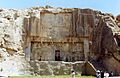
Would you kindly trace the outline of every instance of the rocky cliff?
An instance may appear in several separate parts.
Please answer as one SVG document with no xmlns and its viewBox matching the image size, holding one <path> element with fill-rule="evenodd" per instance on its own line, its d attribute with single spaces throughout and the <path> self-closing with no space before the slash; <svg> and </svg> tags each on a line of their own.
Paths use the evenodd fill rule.
<svg viewBox="0 0 120 78">
<path fill-rule="evenodd" d="M 89 60 L 95 67 L 97 69 L 109 72 L 114 72 L 114 74 L 118 75 L 120 70 L 119 68 L 120 66 L 120 60 L 119 49 L 118 51 L 119 47 L 119 28 L 120 30 L 119 25 L 119 19 L 117 16 L 117 20 L 113 15 L 105 13 L 102 13 L 98 11 L 94 11 L 89 9 L 85 9 L 79 10 L 81 9 L 76 9 L 73 14 L 74 14 L 74 20 L 73 20 L 75 24 L 74 26 L 75 26 L 73 30 L 74 30 L 74 34 L 77 36 L 79 36 L 79 32 L 82 31 L 80 32 L 84 31 L 83 34 L 84 35 L 88 35 L 89 37 L 89 46 L 90 52 L 88 54 L 88 58 Z M 113 64 L 114 62 L 114 66 Z"/>
<path fill-rule="evenodd" d="M 90 9 L 80 9 L 76 8 L 68 9 L 57 8 L 47 7 L 33 7 L 35 8 L 31 8 L 23 10 L 4 9 L 0 9 L 0 75 L 26 75 L 31 74 L 31 68 L 28 61 L 30 61 L 30 56 L 29 49 L 30 51 L 29 45 L 30 47 L 29 43 L 31 43 L 30 38 L 31 35 L 37 37 L 41 35 L 42 32 L 42 37 L 46 37 L 58 39 L 62 37 L 75 37 L 79 38 L 84 36 L 88 38 L 90 40 L 85 43 L 87 45 L 86 49 L 84 46 L 84 52 L 88 52 L 83 54 L 85 54 L 85 58 L 89 61 L 94 65 L 96 69 L 102 70 L 103 69 L 108 72 L 113 71 L 117 76 L 120 72 L 120 56 L 118 51 L 119 47 L 118 43 L 120 38 L 119 37 L 120 28 L 119 27 L 119 18 L 115 19 L 115 17 L 110 14 L 100 13 L 102 12 L 92 10 Z M 60 31 L 52 31 L 52 28 L 48 28 L 47 34 L 40 31 L 43 27 L 45 29 L 45 26 L 44 27 L 39 26 L 41 25 L 41 21 L 45 22 L 49 18 L 53 17 L 57 14 L 61 14 L 54 18 L 46 22 L 54 22 L 52 24 L 42 23 L 42 25 L 48 25 L 51 26 L 59 24 L 62 25 L 63 21 L 65 25 L 71 26 L 69 31 L 67 27 L 61 31 L 58 29 Z M 64 20 L 68 19 L 69 17 L 70 19 L 66 21 L 71 21 L 70 24 L 65 23 Z M 48 17 L 47 15 L 46 17 L 41 15 L 42 13 L 44 16 L 44 13 L 48 13 Z M 49 17 L 49 13 L 53 13 L 54 15 Z M 67 18 L 63 19 L 62 20 L 62 15 L 63 16 Z M 59 22 L 57 22 L 59 18 L 60 19 L 61 19 Z M 37 41 L 38 37 L 34 39 Z M 66 32 L 70 32 L 70 34 L 66 33 Z M 25 60 L 25 55 L 26 57 L 27 60 Z M 71 14 L 66 14 L 65 13 L 69 13 Z M 43 21 L 41 18 L 43 18 L 44 17 Z M 66 34 L 62 34 L 65 32 Z M 66 15 L 64 16 L 62 14 Z M 47 31 L 46 30 L 42 30 L 45 31 Z M 59 36 L 59 37 L 56 36 L 60 35 Z M 89 51 L 89 52 L 86 51 L 90 50 Z M 103 68 L 98 68 L 101 67 Z"/>
<path fill-rule="evenodd" d="M 23 40 L 22 37 L 24 28 L 23 30 L 24 11 L 23 13 L 23 11 L 8 9 L 10 10 L 6 9 L 0 9 L 0 74 L 1 76 L 14 75 L 26 75 L 30 74 L 30 67 L 29 63 L 25 60 L 23 50 Z"/>
</svg>

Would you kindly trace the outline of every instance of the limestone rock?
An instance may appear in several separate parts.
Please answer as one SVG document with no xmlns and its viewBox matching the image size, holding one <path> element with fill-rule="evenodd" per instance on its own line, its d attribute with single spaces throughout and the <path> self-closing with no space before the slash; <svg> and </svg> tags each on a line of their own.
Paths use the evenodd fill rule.
<svg viewBox="0 0 120 78">
<path fill-rule="evenodd" d="M 120 15 L 117 15 L 116 18 L 116 20 L 120 22 Z"/>
<path fill-rule="evenodd" d="M 30 75 L 31 73 L 30 68 L 31 70 L 31 68 L 28 62 L 25 60 L 23 50 L 22 44 L 23 44 L 22 36 L 23 24 L 23 18 L 21 14 L 21 17 L 15 17 L 15 15 L 18 11 L 17 10 L 9 9 L 10 10 L 6 9 L 3 9 L 0 13 L 0 22 L 1 20 L 0 25 L 0 53 L 1 57 L 0 62 L 0 75 L 3 76 L 19 75 Z M 20 55 L 21 54 L 23 55 Z"/>
<path fill-rule="evenodd" d="M 0 75 L 26 75 L 31 74 L 31 68 L 29 64 L 30 63 L 25 60 L 25 56 L 28 61 L 31 61 L 31 57 L 35 56 L 34 60 L 38 60 L 39 57 L 43 55 L 43 56 L 40 60 L 55 61 L 54 54 L 54 50 L 59 49 L 63 52 L 62 57 L 63 62 L 67 57 L 65 56 L 69 56 L 68 61 L 71 61 L 72 57 L 73 54 L 74 56 L 74 61 L 82 60 L 89 61 L 94 65 L 94 61 L 102 61 L 101 67 L 105 67 L 110 73 L 110 67 L 112 67 L 104 62 L 112 63 L 109 61 L 115 61 L 116 66 L 120 65 L 119 59 L 118 48 L 118 43 L 116 38 L 115 40 L 115 34 L 117 33 L 119 37 L 120 30 L 119 26 L 120 22 L 119 15 L 116 19 L 110 14 L 106 14 L 99 11 L 95 11 L 91 9 L 68 8 L 64 8 L 42 7 L 34 7 L 28 9 L 22 10 L 4 9 L 0 9 L 0 71 Z M 43 63 L 43 65 L 41 65 L 41 63 L 36 62 L 35 64 L 36 66 L 33 65 L 35 72 L 37 71 L 38 74 L 45 74 L 44 70 L 46 70 L 45 68 L 41 69 L 40 65 L 42 66 L 46 65 L 46 67 L 50 70 L 46 73 L 50 74 L 55 68 L 56 71 L 58 70 L 60 65 L 56 65 L 59 67 L 51 67 L 47 66 L 48 62 Z M 116 67 L 114 66 L 115 67 L 111 70 L 117 71 L 116 75 L 117 74 L 119 73 L 120 69 Z M 34 52 L 33 53 L 32 56 L 30 51 Z M 11 65 L 9 67 L 5 66 L 7 65 Z M 64 70 L 66 66 L 63 66 Z M 118 42 L 119 40 L 120 38 L 118 38 Z M 59 72 L 61 73 L 61 71 L 58 71 Z"/>
</svg>

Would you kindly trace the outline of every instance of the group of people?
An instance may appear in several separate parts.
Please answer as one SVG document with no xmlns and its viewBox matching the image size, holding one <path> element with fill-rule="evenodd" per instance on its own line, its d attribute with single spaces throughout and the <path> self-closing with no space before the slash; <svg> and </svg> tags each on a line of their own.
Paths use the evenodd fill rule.
<svg viewBox="0 0 120 78">
<path fill-rule="evenodd" d="M 96 78 L 109 78 L 109 76 L 113 76 L 113 72 L 112 71 L 109 73 L 108 73 L 105 71 L 106 72 L 97 70 L 96 73 Z M 71 78 L 75 78 L 75 72 L 72 68 L 71 73 Z"/>
<path fill-rule="evenodd" d="M 113 72 L 112 71 L 109 75 L 109 73 L 97 70 L 96 74 L 96 78 L 109 78 L 109 76 L 113 76 Z"/>
</svg>

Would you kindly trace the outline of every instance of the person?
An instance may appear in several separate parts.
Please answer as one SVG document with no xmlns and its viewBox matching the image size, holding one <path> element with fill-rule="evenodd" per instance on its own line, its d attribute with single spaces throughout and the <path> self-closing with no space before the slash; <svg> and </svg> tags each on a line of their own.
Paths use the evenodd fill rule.
<svg viewBox="0 0 120 78">
<path fill-rule="evenodd" d="M 111 70 L 110 75 L 111 78 L 113 76 L 113 72 Z"/>
<path fill-rule="evenodd" d="M 104 75 L 105 78 L 109 78 L 109 73 L 105 72 Z"/>
<path fill-rule="evenodd" d="M 74 78 L 75 78 L 75 72 L 72 68 L 71 73 L 71 77 Z"/>
<path fill-rule="evenodd" d="M 101 75 L 99 70 L 97 70 L 96 73 L 96 78 L 101 78 Z"/>
<path fill-rule="evenodd" d="M 105 72 L 101 71 L 101 78 L 104 78 L 104 73 Z"/>
</svg>

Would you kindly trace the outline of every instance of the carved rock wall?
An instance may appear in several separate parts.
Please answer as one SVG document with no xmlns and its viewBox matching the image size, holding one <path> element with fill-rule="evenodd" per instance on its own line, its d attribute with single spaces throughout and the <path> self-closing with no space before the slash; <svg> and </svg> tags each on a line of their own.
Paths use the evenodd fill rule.
<svg viewBox="0 0 120 78">
<path fill-rule="evenodd" d="M 74 64 L 71 62 L 65 62 L 59 61 L 61 62 L 55 61 L 40 61 L 42 62 L 38 61 L 31 61 L 31 65 L 35 68 L 33 69 L 37 69 L 33 71 L 37 73 L 36 74 L 40 75 L 38 74 L 43 75 L 70 75 L 71 73 L 71 71 L 74 67 L 74 69 L 76 72 L 76 74 L 81 75 L 82 73 L 82 67 L 84 66 L 84 62 L 75 62 Z"/>
<path fill-rule="evenodd" d="M 46 8 L 42 7 L 40 8 L 36 7 L 38 8 L 32 8 L 24 10 L 16 10 L 8 9 L 10 10 L 2 9 L 0 12 L 0 61 L 1 71 L 0 73 L 3 75 L 20 75 L 21 73 L 19 70 L 26 69 L 22 72 L 22 75 L 24 74 L 30 74 L 30 71 L 28 71 L 30 68 L 28 61 L 27 63 L 24 57 L 28 57 L 26 59 L 30 61 L 33 57 L 34 60 L 39 59 L 41 54 L 43 54 L 45 60 L 51 60 L 49 61 L 56 59 L 52 57 L 54 57 L 55 51 L 56 49 L 60 49 L 64 55 L 64 53 L 71 55 L 76 52 L 75 59 L 80 58 L 76 55 L 81 56 L 81 52 L 83 54 L 85 59 L 84 60 L 86 59 L 92 63 L 94 62 L 92 61 L 99 61 L 103 63 L 102 65 L 106 68 L 109 73 L 111 71 L 110 67 L 112 67 L 106 63 L 108 63 L 112 64 L 113 59 L 114 60 L 116 65 L 119 66 L 119 58 L 118 60 L 119 55 L 117 53 L 117 49 L 118 45 L 116 43 L 114 36 L 115 33 L 119 33 L 119 29 L 118 24 L 115 20 L 111 15 L 102 13 L 98 11 L 96 11 L 89 9 L 71 9 L 51 8 Z M 113 71 L 114 69 L 114 73 L 118 74 L 120 72 L 115 72 L 115 71 L 119 71 L 120 69 L 114 66 L 112 69 Z M 10 66 L 11 67 L 6 68 L 4 64 L 10 64 L 8 63 L 12 62 Z M 17 61 L 19 60 L 18 59 L 24 59 L 22 60 Z M 34 52 L 33 54 L 30 52 Z M 116 56 L 117 54 L 117 58 L 115 58 Z M 64 56 L 61 57 L 63 57 L 64 60 Z M 32 58 L 30 57 L 33 56 Z"/>
<path fill-rule="evenodd" d="M 101 67 L 105 67 L 107 69 L 106 71 L 110 72 L 109 67 L 110 66 L 104 65 L 105 63 L 103 62 L 108 61 L 104 59 L 107 58 L 112 58 L 115 52 L 116 54 L 118 45 L 116 43 L 114 36 L 114 34 L 119 32 L 119 28 L 115 20 L 112 15 L 108 14 L 105 14 L 98 11 L 94 11 L 90 9 L 61 9 L 47 8 L 45 9 L 40 9 L 40 12 L 38 16 L 40 16 L 39 18 L 37 17 L 30 16 L 30 18 L 26 20 L 30 20 L 29 21 L 24 23 L 25 27 L 29 27 L 30 31 L 28 30 L 29 33 L 26 34 L 28 34 L 28 38 L 27 39 L 29 44 L 31 42 L 29 41 L 36 42 L 41 42 L 38 44 L 41 44 L 45 42 L 52 42 L 49 44 L 49 51 L 45 52 L 43 54 L 44 59 L 48 60 L 49 57 L 52 61 L 53 60 L 55 59 L 50 56 L 54 57 L 55 47 L 53 50 L 53 47 L 50 48 L 51 45 L 54 44 L 53 46 L 57 46 L 56 43 L 57 42 L 61 42 L 62 40 L 63 44 L 62 44 L 64 47 L 65 48 L 64 43 L 64 42 L 68 42 L 70 41 L 65 39 L 68 38 L 68 40 L 71 36 L 73 39 L 72 43 L 76 42 L 75 41 L 81 44 L 81 42 L 85 44 L 82 44 L 83 47 L 82 47 L 85 59 L 86 59 L 92 62 L 95 61 L 102 61 Z M 44 45 L 40 47 L 39 47 L 39 51 L 37 52 L 36 53 L 37 49 L 34 47 L 33 46 L 34 51 L 33 51 L 35 54 L 31 54 L 35 56 L 35 58 L 39 58 L 39 55 L 38 57 L 40 51 L 42 51 L 40 48 L 43 47 L 44 47 Z M 66 50 L 66 49 L 58 48 L 55 49 L 59 49 L 64 53 L 68 52 L 68 53 L 73 52 L 69 50 L 69 52 L 64 50 Z M 69 45 L 72 47 L 66 48 L 72 50 L 73 46 Z M 119 71 L 119 69 L 116 69 L 116 71 Z M 97 67 L 96 67 L 96 69 L 100 69 Z M 31 41 L 31 37 L 33 37 L 32 39 Z M 80 53 L 77 55 L 81 55 Z M 118 63 L 119 65 L 119 62 L 115 62 Z M 39 39 L 42 38 L 44 39 Z M 74 39 L 76 38 L 77 40 Z M 48 52 L 51 51 L 53 52 Z M 35 45 L 37 45 L 36 43 Z M 46 51 L 46 49 L 44 50 Z M 72 55 L 71 53 L 70 55 Z M 63 55 L 62 57 L 64 57 Z M 116 60 L 115 58 L 114 60 Z M 94 65 L 96 66 L 98 65 Z M 34 13 L 33 14 L 34 16 Z M 86 40 L 88 41 L 85 41 Z M 84 46 L 85 45 L 87 46 Z M 76 59 L 76 56 L 75 57 Z"/>
</svg>

